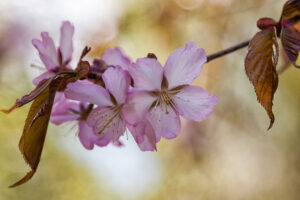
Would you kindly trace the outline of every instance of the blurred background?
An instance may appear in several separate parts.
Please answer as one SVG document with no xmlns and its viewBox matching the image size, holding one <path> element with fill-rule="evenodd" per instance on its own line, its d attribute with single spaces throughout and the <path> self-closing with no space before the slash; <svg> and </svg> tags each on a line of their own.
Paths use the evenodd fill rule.
<svg viewBox="0 0 300 200">
<path fill-rule="evenodd" d="M 124 144 L 121 148 L 110 146 L 87 151 L 81 145 L 77 137 L 77 127 L 75 122 L 57 127 L 50 124 L 40 165 L 36 174 L 27 184 L 13 189 L 6 187 L 25 175 L 29 169 L 17 147 L 29 105 L 16 110 L 9 115 L 0 114 L 0 200 L 18 200 L 83 199 L 94 200 L 103 199 L 184 200 L 213 199 L 275 200 L 300 198 L 300 82 L 300 71 L 293 67 L 288 68 L 279 78 L 279 86 L 274 101 L 275 124 L 271 130 L 267 131 L 269 120 L 263 108 L 258 104 L 253 88 L 244 72 L 244 59 L 246 55 L 246 48 L 205 65 L 203 72 L 195 83 L 220 98 L 213 115 L 206 121 L 199 123 L 182 120 L 182 131 L 177 138 L 169 141 L 163 140 L 158 144 L 158 151 L 153 153 L 141 153 L 130 134 L 121 139 Z M 8 108 L 20 97 L 34 89 L 31 79 L 43 71 L 37 52 L 31 44 L 31 38 L 40 38 L 40 31 L 48 31 L 58 44 L 59 38 L 59 28 L 63 20 L 69 20 L 75 25 L 74 50 L 73 58 L 77 59 L 86 44 L 93 48 L 89 58 L 100 57 L 106 48 L 120 46 L 134 62 L 136 58 L 145 56 L 150 52 L 154 52 L 163 64 L 171 52 L 182 46 L 188 41 L 194 41 L 209 54 L 249 39 L 257 32 L 256 20 L 262 17 L 271 17 L 278 20 L 285 0 L 128 0 L 49 0 L 0 0 L 0 108 Z M 284 63 L 281 58 L 278 67 Z"/>
</svg>

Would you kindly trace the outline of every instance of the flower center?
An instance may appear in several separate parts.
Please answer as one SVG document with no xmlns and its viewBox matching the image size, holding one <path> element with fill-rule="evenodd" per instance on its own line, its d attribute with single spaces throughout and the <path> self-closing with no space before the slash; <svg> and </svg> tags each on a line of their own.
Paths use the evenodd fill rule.
<svg viewBox="0 0 300 200">
<path fill-rule="evenodd" d="M 154 102 L 152 107 L 155 107 L 160 106 L 161 110 L 163 111 L 165 108 L 165 113 L 168 114 L 169 114 L 168 108 L 170 107 L 174 109 L 175 109 L 175 105 L 172 99 L 171 95 L 168 90 L 163 90 L 156 93 L 156 94 L 158 97 L 158 99 Z"/>
<path fill-rule="evenodd" d="M 119 117 L 120 117 L 120 115 L 122 108 L 123 105 L 118 105 L 120 106 L 112 107 L 108 107 L 107 110 L 105 109 L 102 110 L 97 113 L 101 120 L 101 123 L 97 126 L 101 127 L 101 128 L 98 133 L 100 136 L 103 132 L 105 132 L 103 131 L 111 126 L 115 127 L 113 132 L 117 132 L 117 131 L 119 128 L 119 120 L 114 120 Z"/>
</svg>

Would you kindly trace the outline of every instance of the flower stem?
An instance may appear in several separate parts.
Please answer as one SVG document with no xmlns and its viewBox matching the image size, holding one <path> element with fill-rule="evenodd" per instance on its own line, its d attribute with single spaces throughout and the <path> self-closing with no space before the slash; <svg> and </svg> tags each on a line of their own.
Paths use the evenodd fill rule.
<svg viewBox="0 0 300 200">
<path fill-rule="evenodd" d="M 226 55 L 240 49 L 245 47 L 249 45 L 250 40 L 246 40 L 248 41 L 245 41 L 236 45 L 226 49 L 213 54 L 207 56 L 207 63 L 210 62 L 210 61 Z"/>
</svg>

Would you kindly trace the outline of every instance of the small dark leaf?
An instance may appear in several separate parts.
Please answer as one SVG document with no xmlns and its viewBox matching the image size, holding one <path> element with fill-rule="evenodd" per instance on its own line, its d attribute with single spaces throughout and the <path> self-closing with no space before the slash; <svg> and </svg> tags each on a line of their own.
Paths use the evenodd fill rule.
<svg viewBox="0 0 300 200">
<path fill-rule="evenodd" d="M 300 49 L 300 33 L 293 27 L 295 26 L 290 25 L 282 28 L 281 39 L 282 45 L 289 59 L 294 66 L 300 68 L 300 66 L 296 64 L 296 63 Z"/>
<path fill-rule="evenodd" d="M 82 60 L 83 60 L 84 57 L 91 51 L 91 47 L 86 46 L 83 50 L 81 54 L 79 62 Z"/>
<path fill-rule="evenodd" d="M 278 76 L 276 71 L 276 67 L 278 59 L 278 45 L 276 37 L 276 29 L 274 28 L 270 30 L 269 29 L 258 32 L 253 38 L 250 42 L 248 48 L 248 52 L 247 56 L 245 60 L 245 65 L 246 73 L 248 77 L 254 86 L 255 90 L 258 100 L 268 113 L 270 120 L 270 124 L 269 129 L 271 128 L 274 122 L 275 118 L 273 112 L 272 113 L 273 97 L 278 85 Z"/>
<path fill-rule="evenodd" d="M 285 4 L 283 8 L 282 14 L 281 18 L 285 20 L 290 20 L 290 22 L 292 22 L 291 20 L 297 20 L 295 21 L 299 20 L 300 12 L 300 1 L 298 0 L 288 0 Z"/>
<path fill-rule="evenodd" d="M 288 0 L 285 4 L 283 8 L 281 19 L 280 21 L 282 30 L 281 35 L 281 39 L 283 47 L 291 63 L 296 67 L 300 68 L 300 66 L 296 64 L 296 63 L 300 49 L 300 33 L 297 29 L 297 26 L 299 26 L 300 14 L 300 1 L 298 0 Z"/>
</svg>

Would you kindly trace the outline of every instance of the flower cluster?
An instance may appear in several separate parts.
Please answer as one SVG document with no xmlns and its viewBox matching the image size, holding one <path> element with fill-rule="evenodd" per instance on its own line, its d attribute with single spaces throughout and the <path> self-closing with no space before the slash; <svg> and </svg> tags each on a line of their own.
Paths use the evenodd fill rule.
<svg viewBox="0 0 300 200">
<path fill-rule="evenodd" d="M 206 59 L 205 50 L 197 48 L 195 43 L 190 42 L 171 53 L 164 67 L 160 63 L 154 55 L 138 59 L 133 63 L 119 48 L 108 49 L 100 59 L 95 59 L 92 65 L 89 65 L 89 71 L 92 75 L 69 82 L 63 91 L 56 94 L 50 121 L 57 125 L 77 119 L 79 127 L 79 138 L 83 146 L 87 149 L 93 149 L 94 145 L 105 146 L 110 143 L 121 145 L 119 139 L 128 129 L 142 151 L 151 151 L 156 150 L 156 145 L 162 137 L 168 139 L 175 138 L 181 130 L 180 116 L 189 120 L 202 121 L 210 116 L 218 99 L 199 87 L 190 85 L 199 76 Z M 51 78 L 57 73 L 67 71 L 74 71 L 70 65 L 73 49 L 72 40 L 74 29 L 70 22 L 63 22 L 61 29 L 60 47 L 56 48 L 53 41 L 46 32 L 41 33 L 42 40 L 33 39 L 32 43 L 38 51 L 39 55 L 48 70 L 33 81 L 35 85 L 43 80 Z M 95 79 L 88 78 L 96 74 Z"/>
</svg>

